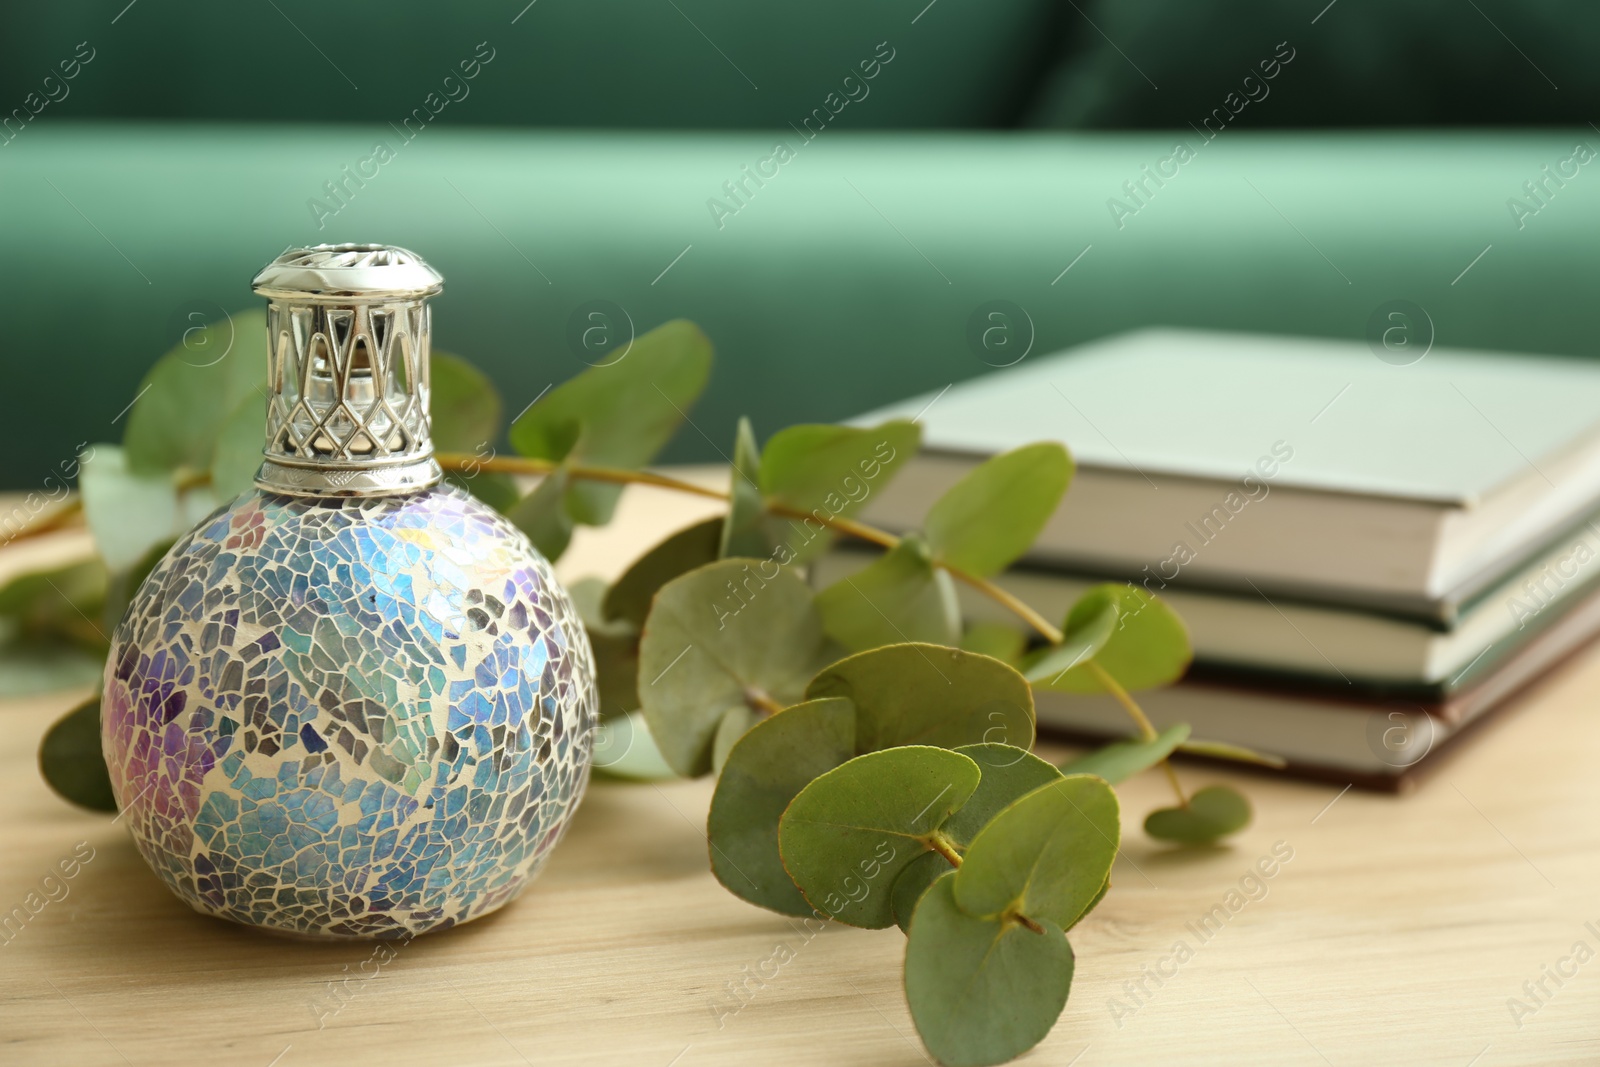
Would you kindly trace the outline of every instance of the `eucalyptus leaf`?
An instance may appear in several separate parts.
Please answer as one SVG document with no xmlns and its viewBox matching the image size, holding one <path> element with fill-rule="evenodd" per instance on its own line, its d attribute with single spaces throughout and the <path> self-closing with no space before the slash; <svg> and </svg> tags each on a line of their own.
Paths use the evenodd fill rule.
<svg viewBox="0 0 1600 1067">
<path fill-rule="evenodd" d="M 954 645 L 960 632 L 960 614 L 955 590 L 949 574 L 934 567 L 925 546 L 915 537 L 906 537 L 900 544 L 861 570 L 842 579 L 819 592 L 815 601 L 827 634 L 849 650 L 859 651 L 907 641 Z"/>
<path fill-rule="evenodd" d="M 1047 688 L 1055 688 L 1068 673 L 1092 660 L 1104 647 L 1115 631 L 1117 619 L 1117 603 L 1109 597 L 1081 598 L 1070 615 L 1061 643 L 1047 647 L 1025 660 L 1024 673 L 1029 681 Z"/>
<path fill-rule="evenodd" d="M 144 378 L 128 416 L 123 442 L 127 470 L 137 475 L 154 476 L 179 470 L 210 471 L 217 442 L 227 422 L 250 396 L 264 405 L 268 340 L 264 308 L 229 314 L 223 321 L 187 330 L 180 344 L 158 360 Z"/>
<path fill-rule="evenodd" d="M 651 731 L 669 764 L 682 775 L 693 776 L 710 770 L 714 734 L 730 709 L 797 703 L 824 653 L 825 639 L 807 587 L 795 574 L 776 568 L 766 578 L 759 562 L 731 558 L 705 565 L 671 580 L 657 592 L 640 643 L 639 697 Z"/>
<path fill-rule="evenodd" d="M 814 912 L 784 868 L 778 844 L 778 821 L 795 796 L 814 779 L 855 756 L 855 712 L 847 699 L 826 698 L 800 703 L 755 725 L 731 747 L 712 798 L 707 824 L 713 874 L 730 892 L 752 903 L 787 915 L 804 916 Z"/>
<path fill-rule="evenodd" d="M 1004 744 L 981 743 L 953 749 L 977 762 L 981 775 L 979 786 L 963 807 L 951 816 L 944 827 L 944 833 L 964 851 L 976 836 L 1003 810 L 1017 800 L 1043 786 L 1060 780 L 1063 773 L 1053 765 L 1025 750 Z"/>
<path fill-rule="evenodd" d="M 785 805 L 810 780 L 855 756 L 904 744 L 929 743 L 950 747 L 977 744 L 987 737 L 1011 737 L 1026 742 L 1032 738 L 1031 693 L 1015 672 L 977 655 L 950 656 L 951 650 L 934 646 L 898 646 L 849 658 L 825 670 L 812 684 L 814 699 L 758 723 L 730 752 L 717 785 L 708 830 L 713 850 L 713 868 L 729 890 L 753 903 L 791 914 L 806 913 L 807 907 L 782 870 L 778 849 L 778 819 Z M 781 782 L 780 799 L 759 800 L 755 788 L 768 779 Z M 823 691 L 858 695 L 864 703 L 859 709 L 852 700 L 818 696 Z M 1016 750 L 1006 749 L 993 762 L 1014 760 Z M 723 856 L 734 857 L 738 872 L 723 866 Z M 936 674 L 930 664 L 940 665 L 944 676 Z M 858 732 L 858 719 L 867 727 Z"/>
<path fill-rule="evenodd" d="M 676 319 L 638 337 L 624 358 L 591 367 L 550 390 L 515 421 L 510 430 L 510 442 L 522 455 L 557 461 L 635 469 L 651 461 L 677 430 L 706 383 L 713 355 L 710 342 L 695 324 Z M 566 494 L 567 511 L 574 521 L 592 525 L 605 524 L 612 516 L 622 486 L 585 480 L 572 483 Z"/>
<path fill-rule="evenodd" d="M 905 965 L 906 994 L 916 1028 L 930 1052 L 944 1067 L 985 1067 L 1011 1060 L 1038 1044 L 1051 1030 L 1066 1004 L 1074 969 L 1074 955 L 1059 925 L 1043 921 L 1041 934 L 1019 924 L 972 916 L 959 905 L 955 890 L 958 873 L 940 878 L 923 894 L 913 916 L 908 937 Z"/>
<path fill-rule="evenodd" d="M 605 719 L 638 709 L 637 685 L 639 629 L 627 620 L 605 620 L 600 606 L 607 589 L 604 581 L 594 577 L 586 577 L 569 585 L 568 592 L 584 624 L 595 662 L 600 718 Z"/>
<path fill-rule="evenodd" d="M 1068 932 L 1081 922 L 1090 913 L 1099 905 L 1111 888 L 1111 881 L 1109 876 L 1098 892 L 1079 916 L 1072 924 L 1064 928 Z"/>
<path fill-rule="evenodd" d="M 1051 921 L 1061 927 L 1071 926 L 1099 896 L 1117 852 L 1120 829 L 1117 797 L 1105 780 L 1089 775 L 1071 775 L 1035 790 L 1001 811 L 972 839 L 954 885 L 956 901 L 971 915 L 1001 917 L 1016 911 L 1037 922 Z"/>
<path fill-rule="evenodd" d="M 927 746 L 902 746 L 857 757 L 811 781 L 791 802 L 779 822 L 779 845 L 784 866 L 811 905 L 844 923 L 876 929 L 893 924 L 892 890 L 895 879 L 906 866 L 933 846 L 929 843 L 947 817 L 964 804 L 978 785 L 981 771 L 970 758 L 946 749 Z"/>
<path fill-rule="evenodd" d="M 1252 814 L 1249 800 L 1231 786 L 1213 785 L 1197 791 L 1189 797 L 1187 805 L 1155 810 L 1145 819 L 1144 829 L 1147 834 L 1156 839 L 1189 844 L 1209 844 L 1243 828 L 1249 823 Z"/>
<path fill-rule="evenodd" d="M 917 905 L 926 891 L 944 875 L 952 871 L 953 867 L 947 858 L 936 852 L 929 851 L 920 856 L 905 867 L 896 878 L 891 893 L 891 908 L 895 922 L 903 932 L 909 933 L 911 921 Z"/>
<path fill-rule="evenodd" d="M 766 530 L 767 517 L 760 487 L 760 454 L 749 419 L 741 417 L 737 426 L 730 485 L 730 503 L 727 518 L 722 524 L 718 556 L 722 558 L 737 556 L 759 558 L 768 556 L 773 548 Z"/>
<path fill-rule="evenodd" d="M 760 713 L 746 706 L 736 706 L 729 709 L 718 725 L 713 739 L 712 754 L 712 772 L 719 774 L 724 770 L 728 755 L 733 747 L 748 730 L 762 720 Z"/>
<path fill-rule="evenodd" d="M 918 449 L 921 429 L 913 422 L 895 420 L 870 429 L 821 424 L 805 424 L 785 428 L 771 437 L 762 453 L 760 484 L 766 503 L 818 518 L 791 520 L 788 543 L 799 560 L 811 559 L 828 545 L 832 535 L 816 520 L 847 517 L 859 511 L 873 493 L 880 492 L 896 472 Z"/>
<path fill-rule="evenodd" d="M 55 723 L 46 733 L 40 746 L 39 761 L 42 775 L 53 790 L 71 803 L 97 811 L 115 811 L 117 807 L 102 750 L 100 715 L 100 699 L 96 697 L 81 704 Z"/>
<path fill-rule="evenodd" d="M 105 662 L 104 653 L 96 654 L 79 647 L 57 643 L 13 642 L 0 646 L 0 699 L 30 696 L 67 689 L 97 685 L 102 678 Z"/>
<path fill-rule="evenodd" d="M 960 479 L 929 510 L 922 529 L 933 554 L 942 561 L 982 578 L 995 574 L 1026 553 L 1059 505 L 1072 476 L 1073 464 L 1065 448 L 1051 441 L 1021 447 L 986 460 Z"/>
<path fill-rule="evenodd" d="M 230 501 L 254 487 L 254 479 L 262 463 L 265 432 L 266 403 L 263 397 L 252 392 L 237 405 L 220 427 L 213 454 L 210 470 L 212 488 L 219 501 Z"/>
<path fill-rule="evenodd" d="M 1261 752 L 1226 742 L 1189 738 L 1182 742 L 1177 748 L 1184 753 L 1281 769 L 1287 766 L 1287 761 L 1278 756 Z"/>
<path fill-rule="evenodd" d="M 534 490 L 511 507 L 505 515 L 528 536 L 532 544 L 547 560 L 554 562 L 563 554 L 570 541 L 574 527 L 565 505 L 565 499 L 571 480 L 566 468 L 560 467 L 543 477 Z"/>
<path fill-rule="evenodd" d="M 1061 772 L 1047 762 L 1023 750 L 1000 744 L 977 744 L 953 749 L 977 762 L 981 775 L 979 785 L 967 802 L 946 821 L 941 830 L 961 851 L 1002 810 L 1021 797 L 1062 777 Z M 920 896 L 941 874 L 951 869 L 949 861 L 937 853 L 930 853 L 925 857 L 913 862 L 896 880 L 891 902 L 896 923 L 904 930 L 908 929 L 912 913 Z"/>
<path fill-rule="evenodd" d="M 612 716 L 597 726 L 592 766 L 597 775 L 619 779 L 641 781 L 658 781 L 674 779 L 678 776 L 666 763 L 655 744 L 641 712 Z"/>
<path fill-rule="evenodd" d="M 1093 654 L 1091 663 L 1106 671 L 1125 689 L 1130 691 L 1167 685 L 1183 675 L 1193 657 L 1186 627 L 1168 605 L 1144 589 L 1130 584 L 1106 583 L 1087 590 L 1070 611 L 1064 630 L 1069 636 L 1082 632 L 1098 633 L 1109 604 L 1116 614 L 1115 624 L 1107 638 Z M 1055 690 L 1085 693 L 1101 692 L 1104 688 L 1087 662 L 1048 678 L 1037 675 L 1038 664 L 1029 673 L 1036 683 Z"/>
<path fill-rule="evenodd" d="M 443 452 L 478 453 L 480 449 L 491 446 L 499 437 L 503 415 L 502 401 L 492 382 L 483 372 L 469 362 L 451 354 L 434 350 L 429 361 L 431 437 L 436 449 Z"/>
<path fill-rule="evenodd" d="M 1189 737 L 1190 729 L 1189 724 L 1179 723 L 1168 727 L 1151 740 L 1131 740 L 1116 742 L 1084 755 L 1061 766 L 1063 774 L 1089 774 L 1098 776 L 1111 784 L 1117 784 L 1165 759 Z"/>
<path fill-rule="evenodd" d="M 109 588 L 106 568 L 97 558 L 18 575 L 0 588 L 0 619 L 4 619 L 7 642 L 40 646 L 63 642 L 104 653 L 108 643 L 105 633 L 95 620 L 102 616 Z"/>
<path fill-rule="evenodd" d="M 896 745 L 920 744 L 952 747 L 988 741 L 1026 749 L 1032 746 L 1035 724 L 1032 691 L 1017 670 L 989 657 L 936 645 L 899 644 L 860 653 L 838 661 L 819 673 L 806 688 L 807 698 L 835 696 L 850 698 L 858 709 L 857 751 L 868 752 Z"/>
<path fill-rule="evenodd" d="M 967 626 L 958 646 L 966 651 L 982 654 L 1017 667 L 1023 662 L 1028 640 L 1027 635 L 1015 627 L 996 622 L 978 621 Z"/>
<path fill-rule="evenodd" d="M 93 456 L 81 466 L 80 483 L 86 520 L 103 561 L 111 571 L 125 570 L 137 563 L 152 548 L 181 534 L 215 507 L 214 497 L 199 489 L 179 495 L 171 474 L 142 475 L 130 471 L 124 450 L 105 444 L 95 446 Z"/>
<path fill-rule="evenodd" d="M 693 569 L 716 560 L 723 521 L 720 517 L 714 517 L 677 531 L 638 558 L 613 584 L 606 594 L 601 606 L 606 619 L 625 619 L 641 628 L 649 613 L 652 600 L 658 590 L 669 581 Z"/>
<path fill-rule="evenodd" d="M 515 478 L 508 474 L 480 469 L 475 471 L 448 470 L 444 472 L 445 481 L 466 491 L 488 506 L 504 514 L 512 509 L 521 498 L 523 494 Z"/>
</svg>

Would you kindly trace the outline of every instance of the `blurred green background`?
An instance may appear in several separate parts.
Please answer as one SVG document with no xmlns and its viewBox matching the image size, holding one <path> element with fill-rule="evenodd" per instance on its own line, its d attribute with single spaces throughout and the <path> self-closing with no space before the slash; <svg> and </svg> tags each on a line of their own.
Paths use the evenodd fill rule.
<svg viewBox="0 0 1600 1067">
<path fill-rule="evenodd" d="M 962 0 L 737 4 L 724 0 L 473 0 L 457 3 L 72 1 L 0 14 L 0 269 L 6 300 L 4 486 L 32 489 L 85 441 L 118 439 L 146 368 L 192 326 L 259 303 L 247 286 L 258 267 L 289 245 L 370 240 L 413 247 L 446 275 L 434 342 L 485 367 L 513 412 L 628 337 L 675 316 L 700 322 L 719 350 L 712 385 L 668 458 L 708 460 L 729 449 L 734 417 L 747 412 L 762 436 L 792 421 L 837 419 L 1046 351 L 1133 327 L 1162 324 L 1363 338 L 1375 308 L 1400 299 L 1422 307 L 1439 344 L 1585 355 L 1593 351 L 1596 193 L 1600 70 L 1588 55 L 1600 10 L 1570 2 L 1393 3 Z"/>
</svg>

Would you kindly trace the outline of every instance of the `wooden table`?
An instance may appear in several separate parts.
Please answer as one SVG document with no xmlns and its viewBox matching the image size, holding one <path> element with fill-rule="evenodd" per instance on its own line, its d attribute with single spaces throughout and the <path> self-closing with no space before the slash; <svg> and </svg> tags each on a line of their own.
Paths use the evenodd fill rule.
<svg viewBox="0 0 1600 1067">
<path fill-rule="evenodd" d="M 801 926 L 732 898 L 709 875 L 702 831 L 711 784 L 595 784 L 547 871 L 523 898 L 493 917 L 403 946 L 390 960 L 367 944 L 314 945 L 276 939 L 192 913 L 155 880 L 118 824 L 59 802 L 38 779 L 34 751 L 45 727 L 82 693 L 0 703 L 0 913 L 39 893 L 44 906 L 0 946 L 0 1063 L 66 1065 L 622 1064 L 631 1067 L 735 1065 L 911 1065 L 926 1062 L 901 993 L 902 935 L 835 928 L 809 938 Z M 1600 875 L 1600 656 L 1586 655 L 1563 668 L 1461 750 L 1415 794 L 1400 799 L 1187 766 L 1179 771 L 1190 785 L 1235 776 L 1257 803 L 1256 823 L 1223 848 L 1176 852 L 1147 839 L 1131 818 L 1110 896 L 1072 935 L 1079 963 L 1071 1000 L 1052 1036 L 1023 1062 L 1035 1064 L 1441 1064 L 1600 1064 Z M 687 523 L 705 512 L 679 497 L 633 489 L 612 529 L 584 534 L 561 566 L 567 576 L 614 573 L 656 532 Z M 1195 928 L 1280 841 L 1293 857 L 1205 940 Z M 1141 814 L 1164 801 L 1162 778 L 1148 773 L 1122 787 L 1124 809 Z M 771 975 L 782 945 L 793 957 L 741 1001 L 728 992 L 753 973 Z M 66 882 L 44 881 L 74 850 L 92 857 Z"/>
</svg>

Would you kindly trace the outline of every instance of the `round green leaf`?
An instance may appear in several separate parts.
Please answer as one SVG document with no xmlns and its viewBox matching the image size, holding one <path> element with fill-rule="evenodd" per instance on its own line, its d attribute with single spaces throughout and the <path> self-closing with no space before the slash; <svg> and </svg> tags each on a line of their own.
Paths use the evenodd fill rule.
<svg viewBox="0 0 1600 1067">
<path fill-rule="evenodd" d="M 1208 844 L 1248 826 L 1252 813 L 1248 799 L 1229 785 L 1213 785 L 1194 792 L 1187 806 L 1158 809 L 1146 818 L 1144 826 L 1146 834 L 1156 839 L 1190 844 Z"/>
<path fill-rule="evenodd" d="M 740 705 L 730 708 L 719 723 L 713 738 L 712 753 L 712 765 L 713 773 L 720 774 L 725 766 L 728 755 L 732 748 L 748 730 L 762 720 L 761 714 L 747 706 Z"/>
<path fill-rule="evenodd" d="M 637 683 L 639 631 L 635 625 L 625 620 L 605 620 L 601 613 L 601 602 L 606 592 L 604 580 L 587 576 L 568 586 L 569 594 L 585 627 L 595 662 L 600 717 L 604 719 L 636 710 L 638 706 Z"/>
<path fill-rule="evenodd" d="M 1281 769 L 1287 766 L 1287 761 L 1281 757 L 1271 754 L 1259 752 L 1245 747 L 1226 742 L 1189 738 L 1178 746 L 1179 750 L 1186 753 L 1217 759 L 1222 759 Z"/>
<path fill-rule="evenodd" d="M 40 769 L 47 784 L 65 799 L 77 805 L 97 811 L 115 811 L 117 806 L 102 752 L 100 700 L 96 697 L 80 705 L 54 724 L 44 736 L 39 753 Z"/>
<path fill-rule="evenodd" d="M 1012 912 L 1065 927 L 1072 925 L 1099 895 L 1117 852 L 1120 829 L 1117 796 L 1103 779 L 1087 775 L 1074 775 L 1037 789 L 1003 810 L 971 841 L 953 888 L 960 907 L 971 915 L 1001 917 Z"/>
<path fill-rule="evenodd" d="M 508 474 L 480 469 L 475 471 L 446 471 L 444 475 L 446 481 L 470 493 L 485 504 L 503 513 L 509 512 L 523 495 L 515 478 Z"/>
<path fill-rule="evenodd" d="M 217 507 L 215 499 L 207 486 L 179 494 L 171 473 L 141 474 L 131 469 L 126 451 L 113 445 L 94 445 L 92 457 L 82 464 L 79 481 L 86 520 L 106 567 L 115 573 L 136 565 L 153 548 L 182 534 Z"/>
<path fill-rule="evenodd" d="M 593 754 L 593 769 L 599 775 L 621 779 L 641 781 L 657 781 L 677 778 L 676 773 L 665 763 L 640 712 L 610 717 L 597 726 Z"/>
<path fill-rule="evenodd" d="M 712 518 L 677 531 L 639 557 L 613 584 L 601 604 L 606 619 L 625 619 L 642 628 L 656 592 L 669 581 L 695 568 L 716 560 L 723 522 L 722 518 Z"/>
<path fill-rule="evenodd" d="M 246 400 L 253 397 L 259 405 L 266 392 L 268 340 L 264 308 L 230 314 L 225 320 L 188 330 L 178 345 L 157 361 L 145 377 L 130 412 L 123 440 L 128 470 L 142 476 L 168 474 L 180 468 L 203 472 L 211 469 L 216 444 L 225 424 Z"/>
<path fill-rule="evenodd" d="M 675 319 L 637 338 L 624 356 L 589 368 L 546 393 L 516 420 L 509 434 L 512 445 L 523 455 L 551 460 L 635 469 L 651 461 L 673 436 L 707 382 L 712 358 L 711 343 L 695 324 Z M 610 521 L 622 486 L 586 480 L 574 482 L 567 490 L 567 513 L 577 522 L 598 526 Z"/>
<path fill-rule="evenodd" d="M 265 432 L 266 403 L 262 396 L 253 393 L 243 399 L 221 426 L 215 445 L 210 471 L 213 492 L 219 501 L 229 501 L 254 487 L 254 479 L 262 463 Z"/>
<path fill-rule="evenodd" d="M 737 428 L 731 472 L 729 513 L 721 528 L 721 538 L 717 554 L 719 558 L 738 557 L 762 558 L 771 555 L 772 546 L 766 531 L 766 511 L 760 488 L 760 454 L 749 419 L 741 417 Z"/>
<path fill-rule="evenodd" d="M 772 502 L 803 511 L 823 506 L 832 514 L 852 514 L 870 495 L 859 488 L 881 489 L 887 478 L 918 449 L 921 429 L 913 422 L 897 419 L 869 429 L 827 424 L 800 424 L 781 430 L 770 439 L 763 454 L 761 485 L 764 495 Z"/>
<path fill-rule="evenodd" d="M 1098 776 L 1112 784 L 1117 784 L 1165 759 L 1189 737 L 1190 729 L 1189 724 L 1179 723 L 1169 727 L 1150 740 L 1130 740 L 1113 743 L 1062 765 L 1061 771 L 1066 774 L 1089 774 Z"/>
<path fill-rule="evenodd" d="M 946 563 L 979 576 L 996 574 L 1030 549 L 1063 497 L 1072 476 L 1073 464 L 1064 446 L 1048 441 L 1015 449 L 984 461 L 958 481 L 929 510 L 922 530 L 934 554 Z"/>
<path fill-rule="evenodd" d="M 1148 591 L 1130 584 L 1106 583 L 1088 589 L 1070 611 L 1064 630 L 1069 635 L 1088 633 L 1102 624 L 1108 604 L 1115 612 L 1115 625 L 1093 656 L 1093 662 L 1106 671 L 1125 689 L 1132 691 L 1166 685 L 1181 677 L 1190 663 L 1192 652 L 1186 627 L 1169 606 Z M 1103 688 L 1087 663 L 1043 679 L 1032 669 L 1029 673 L 1038 685 L 1057 690 L 1086 693 L 1102 692 Z"/>
<path fill-rule="evenodd" d="M 954 749 L 979 764 L 981 775 L 978 787 L 966 803 L 945 822 L 942 831 L 958 848 L 965 849 L 976 835 L 1000 811 L 1033 790 L 1061 778 L 1061 772 L 1047 762 L 1023 750 L 1000 744 L 977 744 Z M 896 880 L 891 902 L 896 923 L 904 930 L 908 929 L 912 913 L 922 893 L 941 875 L 952 868 L 948 860 L 936 853 L 928 853 L 925 857 L 913 862 Z"/>
<path fill-rule="evenodd" d="M 827 634 L 849 650 L 860 651 L 903 642 L 955 645 L 960 631 L 960 614 L 955 590 L 948 572 L 934 568 L 923 543 L 909 536 L 897 546 L 861 570 L 842 579 L 819 592 L 815 600 Z"/>
<path fill-rule="evenodd" d="M 804 424 L 789 427 L 772 436 L 763 450 L 760 475 L 761 490 L 768 503 L 828 518 L 853 515 L 874 492 L 880 492 L 899 468 L 916 452 L 920 442 L 920 429 L 914 422 L 895 420 L 870 429 L 831 425 Z M 808 560 L 828 545 L 831 536 L 816 536 L 801 540 L 789 539 L 798 559 Z"/>
<path fill-rule="evenodd" d="M 87 559 L 57 567 L 20 574 L 0 587 L 0 619 L 4 620 L 4 635 L 11 647 L 28 646 L 41 651 L 50 645 L 71 644 L 95 650 L 103 658 L 107 645 L 105 634 L 95 621 L 103 615 L 109 591 L 109 574 L 100 559 Z"/>
<path fill-rule="evenodd" d="M 524 497 L 505 513 L 507 518 L 527 535 L 533 546 L 550 562 L 558 560 L 570 542 L 574 525 L 564 502 L 571 480 L 568 471 L 562 466 L 543 477 L 533 491 Z"/>
<path fill-rule="evenodd" d="M 848 657 L 821 671 L 807 686 L 806 697 L 841 696 L 852 700 L 858 711 L 857 746 L 864 752 L 912 743 L 953 747 L 987 741 L 1031 749 L 1034 736 L 1034 708 L 1031 688 L 1015 669 L 990 657 L 937 645 L 911 643 L 887 646 Z"/>
<path fill-rule="evenodd" d="M 1098 892 L 1075 921 L 1063 929 L 1069 932 L 1099 905 L 1111 887 L 1109 876 Z"/>
<path fill-rule="evenodd" d="M 731 893 L 757 905 L 788 915 L 807 916 L 814 911 L 789 876 L 779 855 L 778 822 L 794 797 L 813 780 L 854 756 L 855 716 L 848 700 L 822 699 L 798 704 L 755 725 L 732 746 L 717 782 L 707 822 L 713 874 Z"/>
<path fill-rule="evenodd" d="M 981 773 L 972 759 L 946 749 L 924 746 L 904 746 L 871 753 L 853 759 L 813 780 L 792 801 L 779 822 L 779 844 L 784 866 L 807 900 L 821 911 L 850 925 L 879 928 L 893 924 L 892 889 L 899 872 L 930 848 L 929 841 L 950 814 L 964 804 L 978 784 Z"/>
<path fill-rule="evenodd" d="M 103 653 L 97 655 L 78 647 L 62 644 L 8 643 L 0 647 L 0 699 L 28 696 L 100 684 L 106 659 Z"/>
<path fill-rule="evenodd" d="M 1016 923 L 976 917 L 957 905 L 955 873 L 937 880 L 918 903 L 909 930 L 905 964 L 905 990 L 914 1022 L 928 1050 L 944 1067 L 982 1067 L 1007 1062 L 1038 1044 L 1051 1031 L 1065 1005 L 1073 976 L 1074 955 L 1059 925 L 1042 921 L 1043 934 Z"/>
<path fill-rule="evenodd" d="M 924 893 L 940 878 L 953 870 L 952 864 L 942 855 L 930 851 L 912 861 L 896 878 L 891 895 L 891 907 L 896 925 L 904 932 L 909 933 L 912 916 Z"/>
<path fill-rule="evenodd" d="M 1014 666 L 1021 664 L 1027 647 L 1027 636 L 1015 627 L 997 622 L 979 621 L 969 625 L 962 637 L 959 645 L 963 650 L 989 656 Z"/>
<path fill-rule="evenodd" d="M 445 452 L 477 453 L 480 448 L 491 446 L 499 438 L 502 416 L 502 401 L 491 380 L 474 365 L 454 355 L 434 350 L 429 362 L 431 437 L 437 450 Z"/>
<path fill-rule="evenodd" d="M 1081 599 L 1069 618 L 1061 643 L 1041 649 L 1025 658 L 1023 672 L 1028 681 L 1045 688 L 1056 688 L 1066 675 L 1092 660 L 1104 647 L 1116 630 L 1117 602 L 1109 597 L 1097 597 L 1092 599 Z"/>
<path fill-rule="evenodd" d="M 729 709 L 775 702 L 782 707 L 800 701 L 807 679 L 823 656 L 824 638 L 808 587 L 790 571 L 775 568 L 767 578 L 759 562 L 731 558 L 706 565 L 673 579 L 660 589 L 644 626 L 640 644 L 639 697 L 652 733 L 670 765 L 682 775 L 693 776 L 710 770 L 714 735 Z"/>
<path fill-rule="evenodd" d="M 1041 787 L 1061 779 L 1063 774 L 1053 765 L 1025 750 L 1008 745 L 985 743 L 955 748 L 978 764 L 982 776 L 978 788 L 964 806 L 947 821 L 943 832 L 964 850 L 993 818 L 1015 801 Z"/>
</svg>

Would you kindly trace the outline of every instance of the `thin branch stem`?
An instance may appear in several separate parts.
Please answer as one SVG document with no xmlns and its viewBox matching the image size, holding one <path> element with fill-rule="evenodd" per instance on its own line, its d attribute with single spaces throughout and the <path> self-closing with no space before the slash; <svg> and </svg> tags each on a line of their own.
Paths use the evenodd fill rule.
<svg viewBox="0 0 1600 1067">
<path fill-rule="evenodd" d="M 1158 733 L 1143 711 L 1115 678 L 1099 664 L 1091 660 L 1085 665 L 1095 677 L 1097 681 L 1129 714 L 1139 726 L 1143 740 L 1148 741 L 1156 738 Z"/>
<path fill-rule="evenodd" d="M 587 466 L 566 466 L 569 475 L 576 478 L 620 484 L 643 484 L 725 501 L 730 498 L 726 492 L 652 472 L 619 468 Z M 435 457 L 444 470 L 472 474 L 482 471 L 546 476 L 565 465 L 554 461 L 500 456 L 480 458 L 467 453 L 437 453 Z"/>
<path fill-rule="evenodd" d="M 751 707 L 769 716 L 776 714 L 784 710 L 784 706 L 775 700 L 768 694 L 762 690 L 754 688 L 746 688 L 744 695 L 746 703 Z"/>
<path fill-rule="evenodd" d="M 1063 632 L 1045 619 L 1031 607 L 1004 589 L 986 579 L 973 575 L 958 568 L 936 561 L 938 565 L 954 578 L 977 590 L 1008 609 L 1053 645 L 1060 645 L 1064 638 Z"/>
<path fill-rule="evenodd" d="M 1045 929 L 1039 923 L 1016 910 L 1010 910 L 1003 915 L 1003 919 L 1008 919 L 1017 923 L 1037 934 L 1045 934 Z"/>
<path fill-rule="evenodd" d="M 544 476 L 563 468 L 569 477 L 620 484 L 642 484 L 729 502 L 730 493 L 649 471 L 567 464 L 549 460 L 500 456 L 482 458 L 466 453 L 438 453 L 435 458 L 445 470 L 473 474 L 482 471 Z M 1025 603 L 993 582 L 936 559 L 933 564 L 1009 610 L 1053 645 L 1061 644 L 1064 633 Z M 770 503 L 765 507 L 770 514 L 817 523 L 825 528 L 893 550 L 901 541 L 897 536 L 856 520 Z M 1157 732 L 1140 706 L 1114 678 L 1092 659 L 1085 665 L 1132 718 L 1146 741 L 1157 736 Z M 1161 761 L 1180 803 L 1187 807 L 1188 800 L 1168 761 Z M 952 849 L 948 851 L 932 846 L 958 867 L 961 858 Z"/>
<path fill-rule="evenodd" d="M 1103 667 L 1091 659 L 1087 664 L 1088 669 L 1096 678 L 1099 683 L 1128 713 L 1138 725 L 1145 741 L 1156 739 L 1158 733 L 1143 710 L 1120 683 Z M 1181 806 L 1188 808 L 1188 799 L 1169 761 L 1162 759 L 1161 764 Z"/>
<path fill-rule="evenodd" d="M 926 840 L 930 848 L 948 861 L 955 868 L 961 867 L 963 862 L 961 855 L 956 851 L 953 842 L 940 831 L 936 829 Z"/>
<path fill-rule="evenodd" d="M 779 504 L 768 503 L 765 508 L 769 513 L 789 518 L 813 521 L 841 533 L 890 549 L 897 547 L 901 540 L 894 535 L 851 519 L 835 516 L 819 516 L 814 512 L 807 512 Z"/>
</svg>

